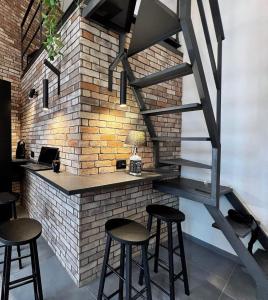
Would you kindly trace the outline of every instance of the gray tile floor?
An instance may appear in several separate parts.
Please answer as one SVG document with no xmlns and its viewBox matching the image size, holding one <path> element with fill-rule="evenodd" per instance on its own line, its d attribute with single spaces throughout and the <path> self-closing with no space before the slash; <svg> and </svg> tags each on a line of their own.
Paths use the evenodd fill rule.
<svg viewBox="0 0 268 300">
<path fill-rule="evenodd" d="M 191 296 L 184 295 L 183 283 L 179 281 L 176 282 L 176 299 L 187 300 L 256 300 L 256 292 L 254 283 L 250 276 L 243 271 L 241 266 L 226 258 L 187 239 L 185 242 Z M 38 245 L 44 295 L 44 299 L 49 300 L 92 300 L 96 299 L 98 284 L 98 279 L 83 288 L 77 288 L 71 279 L 47 244 L 41 237 L 38 241 Z M 11 300 L 29 300 L 34 299 L 32 285 L 27 285 L 11 291 Z M 13 263 L 12 270 L 12 279 L 27 275 L 31 273 L 30 260 L 26 259 L 23 263 L 24 267 L 21 271 L 18 268 L 17 263 Z M 165 286 L 168 284 L 168 277 L 166 272 L 160 270 L 158 274 L 150 274 L 154 279 Z M 115 276 L 110 276 L 107 282 L 105 290 L 107 294 L 113 291 L 118 285 L 118 281 Z M 162 300 L 166 300 L 169 298 L 153 286 L 153 299 Z M 133 281 L 138 288 L 137 282 L 138 270 L 134 268 Z M 167 257 L 166 249 L 160 253 L 163 258 Z M 176 267 L 179 271 L 180 265 L 179 260 L 175 259 Z M 27 253 L 29 247 L 25 246 L 22 252 Z M 0 277 L 2 274 L 2 266 L 0 266 Z"/>
</svg>

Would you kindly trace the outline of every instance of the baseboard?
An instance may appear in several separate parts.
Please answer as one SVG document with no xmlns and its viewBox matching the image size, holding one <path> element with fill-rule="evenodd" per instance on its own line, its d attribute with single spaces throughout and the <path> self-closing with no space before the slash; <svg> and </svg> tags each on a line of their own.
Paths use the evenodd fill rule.
<svg viewBox="0 0 268 300">
<path fill-rule="evenodd" d="M 214 252 L 227 258 L 235 262 L 236 263 L 241 264 L 241 262 L 239 258 L 235 255 L 228 252 L 215 246 L 197 238 L 191 235 L 184 232 L 183 234 L 185 239 L 191 240 L 193 242 Z"/>
</svg>

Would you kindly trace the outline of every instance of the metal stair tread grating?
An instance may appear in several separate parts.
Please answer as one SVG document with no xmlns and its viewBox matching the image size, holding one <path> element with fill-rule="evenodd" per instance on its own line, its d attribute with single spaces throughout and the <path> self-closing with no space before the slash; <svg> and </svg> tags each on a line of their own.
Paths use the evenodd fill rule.
<svg viewBox="0 0 268 300">
<path fill-rule="evenodd" d="M 226 220 L 227 220 L 234 230 L 237 236 L 241 238 L 245 238 L 247 236 L 251 233 L 251 227 L 245 224 L 243 224 L 233 221 L 229 216 L 225 216 Z M 213 223 L 212 226 L 217 229 L 220 229 L 216 223 Z"/>
</svg>

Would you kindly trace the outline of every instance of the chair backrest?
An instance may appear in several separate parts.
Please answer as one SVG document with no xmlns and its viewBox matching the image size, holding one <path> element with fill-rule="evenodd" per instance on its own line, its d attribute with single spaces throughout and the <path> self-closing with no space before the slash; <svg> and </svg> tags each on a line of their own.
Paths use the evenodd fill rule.
<svg viewBox="0 0 268 300">
<path fill-rule="evenodd" d="M 6 203 L 8 204 L 0 204 L 0 224 L 10 220 L 12 217 L 12 207 L 10 203 Z"/>
</svg>

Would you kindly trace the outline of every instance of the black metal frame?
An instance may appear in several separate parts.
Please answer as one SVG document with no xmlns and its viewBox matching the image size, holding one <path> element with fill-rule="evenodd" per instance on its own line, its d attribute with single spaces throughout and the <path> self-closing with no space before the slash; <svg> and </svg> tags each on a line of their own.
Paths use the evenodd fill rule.
<svg viewBox="0 0 268 300">
<path fill-rule="evenodd" d="M 38 300 L 43 300 L 43 296 L 41 280 L 40 270 L 36 240 L 30 241 L 30 246 L 32 270 L 32 275 L 27 276 L 11 281 L 10 280 L 11 262 L 13 261 L 11 258 L 12 246 L 5 246 L 5 253 L 4 266 L 2 283 L 2 287 L 1 300 L 9 300 L 9 290 L 28 284 L 33 283 L 35 299 Z"/>
<path fill-rule="evenodd" d="M 102 300 L 103 298 L 107 300 L 111 299 L 118 294 L 119 300 L 123 300 L 123 288 L 125 282 L 126 288 L 126 300 L 132 300 L 140 298 L 145 299 L 152 300 L 150 281 L 149 267 L 147 258 L 147 254 L 148 242 L 141 244 L 142 256 L 142 266 L 132 259 L 132 250 L 133 244 L 125 244 L 121 241 L 120 266 L 114 269 L 109 263 L 109 258 L 112 240 L 112 238 L 108 233 L 105 249 L 104 259 L 102 269 L 99 288 L 98 293 L 97 300 Z M 140 291 L 135 288 L 132 284 L 132 262 L 134 262 L 137 266 L 143 270 L 145 274 L 146 286 Z M 114 274 L 118 277 L 119 281 L 119 288 L 109 296 L 105 295 L 104 292 L 105 279 L 112 274 Z M 134 290 L 137 295 L 132 296 L 132 290 Z M 147 297 L 143 295 L 146 291 Z M 111 270 L 107 274 L 107 269 Z"/>
<path fill-rule="evenodd" d="M 213 111 L 207 82 L 196 37 L 191 16 L 191 0 L 179 0 L 179 16 L 183 33 L 199 95 L 205 119 L 209 134 L 209 140 L 212 146 L 212 166 L 210 191 L 206 194 L 203 190 L 199 191 L 193 187 L 192 190 L 188 188 L 183 189 L 168 181 L 166 186 L 165 182 L 155 183 L 153 187 L 161 191 L 182 196 L 203 203 L 247 269 L 250 275 L 254 278 L 257 285 L 258 295 L 258 299 L 268 299 L 268 280 L 264 271 L 241 241 L 228 221 L 222 214 L 219 207 L 219 202 L 220 194 L 225 195 L 232 205 L 239 211 L 247 212 L 237 197 L 227 188 L 220 186 L 221 150 L 221 105 L 222 73 L 222 42 L 225 38 L 221 18 L 219 7 L 218 0 L 209 0 L 210 8 L 217 40 L 217 60 L 215 59 L 202 0 L 197 0 L 200 15 L 215 83 L 217 91 L 216 105 L 216 118 Z M 136 80 L 126 57 L 123 57 L 123 65 L 128 74 L 130 84 L 137 101 L 139 105 L 150 135 L 154 143 L 155 159 L 157 168 L 159 165 L 159 143 L 162 139 L 155 136 L 155 131 L 149 116 L 178 111 L 178 108 L 174 108 L 157 110 L 146 110 L 145 104 L 140 90 L 150 78 L 154 78 L 149 84 L 157 82 L 164 81 L 168 78 L 165 71 L 137 80 L 140 84 L 136 86 Z M 259 235 L 259 240 L 266 249 L 268 239 L 266 234 L 260 228 Z"/>
<path fill-rule="evenodd" d="M 108 72 L 108 90 L 111 91 L 113 90 L 113 72 L 118 65 L 122 60 L 122 59 L 125 54 L 125 50 L 124 48 L 125 44 L 126 34 L 120 33 L 119 38 L 119 52 L 118 54 L 112 63 L 110 64 Z"/>
<path fill-rule="evenodd" d="M 60 95 L 60 76 L 61 72 L 52 64 L 46 59 L 44 61 L 44 65 L 48 67 L 51 71 L 57 75 L 58 79 L 58 95 Z"/>
<path fill-rule="evenodd" d="M 156 238 L 155 249 L 154 254 L 148 251 L 149 257 L 146 259 L 149 261 L 154 258 L 154 272 L 158 274 L 158 267 L 160 267 L 169 273 L 169 292 L 154 280 L 150 280 L 152 284 L 162 291 L 164 293 L 170 297 L 170 300 L 175 300 L 175 283 L 177 279 L 181 280 L 184 284 L 185 294 L 189 296 L 190 295 L 188 278 L 186 262 L 184 249 L 184 245 L 182 233 L 181 222 L 177 222 L 170 221 L 166 222 L 168 231 L 168 247 L 160 243 L 161 227 L 161 220 L 157 218 L 157 226 L 156 233 L 151 236 L 149 239 Z M 174 271 L 174 266 L 173 255 L 175 254 L 181 258 L 182 269 L 179 273 L 175 274 Z M 173 237 L 172 224 L 176 223 L 177 227 L 178 240 L 179 244 L 175 248 L 173 245 Z M 169 260 L 168 263 L 164 260 L 159 257 L 159 252 L 160 246 L 167 250 L 169 254 L 168 256 Z M 151 214 L 149 214 L 147 226 L 148 231 L 151 232 L 153 217 Z M 144 275 L 145 275 L 142 268 L 139 275 L 139 284 L 143 286 L 143 281 Z M 179 249 L 181 251 L 179 253 L 175 250 Z"/>
</svg>

